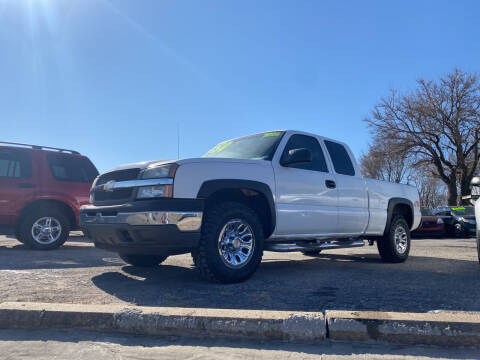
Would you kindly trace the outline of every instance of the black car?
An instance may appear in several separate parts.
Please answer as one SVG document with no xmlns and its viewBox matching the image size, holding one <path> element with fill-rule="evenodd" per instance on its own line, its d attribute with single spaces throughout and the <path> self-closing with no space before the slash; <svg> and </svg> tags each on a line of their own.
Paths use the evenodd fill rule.
<svg viewBox="0 0 480 360">
<path fill-rule="evenodd" d="M 467 236 L 474 235 L 476 231 L 476 224 L 474 208 L 471 206 L 458 206 L 456 207 L 440 207 L 434 210 L 433 209 L 433 213 L 438 216 L 444 221 L 446 228 L 447 233 L 456 237 L 462 237 Z"/>
</svg>

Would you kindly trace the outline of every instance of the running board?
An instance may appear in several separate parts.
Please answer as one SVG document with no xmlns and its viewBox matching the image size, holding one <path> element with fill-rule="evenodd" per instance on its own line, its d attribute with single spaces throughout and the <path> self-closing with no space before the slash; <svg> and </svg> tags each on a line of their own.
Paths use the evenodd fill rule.
<svg viewBox="0 0 480 360">
<path fill-rule="evenodd" d="M 364 240 L 356 240 L 352 241 L 342 241 L 328 242 L 317 244 L 310 244 L 303 246 L 296 244 L 286 244 L 270 243 L 266 242 L 264 246 L 266 251 L 281 252 L 311 251 L 331 249 L 336 249 L 357 247 L 361 247 L 365 245 Z"/>
</svg>

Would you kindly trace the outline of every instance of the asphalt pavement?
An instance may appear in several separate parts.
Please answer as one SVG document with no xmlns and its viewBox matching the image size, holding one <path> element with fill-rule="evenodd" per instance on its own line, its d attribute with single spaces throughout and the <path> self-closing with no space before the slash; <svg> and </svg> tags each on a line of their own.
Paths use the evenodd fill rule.
<svg viewBox="0 0 480 360">
<path fill-rule="evenodd" d="M 194 339 L 175 337 L 158 337 L 136 336 L 79 331 L 50 330 L 0 330 L 0 360 L 33 359 L 40 360 L 45 359 L 92 360 L 103 359 L 107 360 L 136 359 L 250 359 L 319 359 L 330 360 L 337 359 L 348 360 L 369 359 L 387 360 L 400 359 L 404 360 L 417 359 L 478 359 L 478 349 L 447 349 L 425 346 L 410 346 L 379 344 L 331 342 L 327 341 L 314 344 L 305 344 L 264 341 L 212 339 Z"/>
<path fill-rule="evenodd" d="M 212 284 L 203 280 L 193 266 L 190 255 L 171 256 L 161 266 L 151 269 L 136 268 L 125 264 L 116 254 L 94 248 L 88 238 L 72 237 L 62 248 L 52 251 L 35 251 L 27 248 L 16 240 L 0 236 L 0 302 L 9 301 L 74 303 L 87 304 L 132 304 L 145 306 L 304 311 L 345 310 L 369 310 L 415 312 L 424 312 L 443 309 L 448 310 L 480 311 L 480 266 L 477 259 L 475 239 L 413 239 L 410 257 L 407 262 L 400 264 L 384 264 L 379 258 L 376 246 L 350 249 L 324 251 L 320 256 L 310 257 L 297 253 L 276 253 L 266 252 L 260 268 L 252 278 L 244 283 L 228 285 Z"/>
</svg>

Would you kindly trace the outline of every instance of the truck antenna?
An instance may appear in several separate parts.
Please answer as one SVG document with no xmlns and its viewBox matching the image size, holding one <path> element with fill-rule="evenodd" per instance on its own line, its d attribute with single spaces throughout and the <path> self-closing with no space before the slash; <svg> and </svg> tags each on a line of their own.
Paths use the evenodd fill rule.
<svg viewBox="0 0 480 360">
<path fill-rule="evenodd" d="M 179 125 L 179 121 L 177 121 L 177 159 L 181 158 L 180 157 L 180 134 Z"/>
</svg>

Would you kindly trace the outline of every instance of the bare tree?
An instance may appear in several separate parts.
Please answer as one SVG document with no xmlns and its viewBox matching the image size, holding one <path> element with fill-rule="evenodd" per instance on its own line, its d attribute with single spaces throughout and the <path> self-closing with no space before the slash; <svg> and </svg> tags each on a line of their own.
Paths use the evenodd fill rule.
<svg viewBox="0 0 480 360">
<path fill-rule="evenodd" d="M 378 139 L 375 139 L 373 144 L 369 148 L 368 153 L 362 155 L 360 159 L 360 163 L 362 174 L 363 176 L 397 183 L 409 183 L 412 174 L 411 161 L 401 149 L 399 151 L 397 144 L 391 141 L 382 141 Z"/>
<path fill-rule="evenodd" d="M 382 99 L 375 107 L 371 118 L 365 119 L 378 141 L 392 141 L 398 146 L 398 150 L 408 155 L 414 161 L 413 166 L 424 165 L 432 169 L 432 176 L 444 182 L 448 189 L 448 205 L 457 205 L 459 188 L 461 196 L 469 194 L 469 184 L 479 163 L 480 157 L 479 147 L 480 137 L 480 85 L 477 74 L 469 74 L 456 69 L 437 81 L 418 79 L 416 91 L 402 95 L 393 89 L 388 97 Z"/>
<path fill-rule="evenodd" d="M 431 171 L 422 167 L 418 167 L 412 181 L 419 193 L 421 201 L 423 207 L 431 208 L 435 208 L 446 203 L 447 199 L 447 190 L 445 184 L 437 178 L 436 178 L 431 175 Z"/>
</svg>

